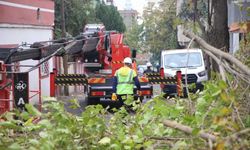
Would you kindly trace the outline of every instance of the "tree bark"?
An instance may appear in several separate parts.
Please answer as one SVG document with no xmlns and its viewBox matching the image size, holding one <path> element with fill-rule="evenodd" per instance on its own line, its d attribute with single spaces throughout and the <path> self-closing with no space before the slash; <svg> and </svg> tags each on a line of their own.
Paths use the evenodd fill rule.
<svg viewBox="0 0 250 150">
<path fill-rule="evenodd" d="M 191 127 L 184 125 L 181 124 L 174 121 L 166 120 L 164 121 L 163 122 L 163 123 L 165 126 L 180 130 L 181 131 L 186 132 L 184 133 L 192 134 L 193 129 Z M 203 131 L 199 131 L 198 136 L 199 136 L 204 139 L 214 141 L 212 142 L 216 142 L 217 139 L 216 136 L 215 136 L 211 134 L 206 133 Z"/>
<path fill-rule="evenodd" d="M 227 21 L 228 19 L 227 0 L 209 0 L 208 3 L 208 24 L 209 26 L 207 31 L 206 31 L 204 36 L 207 42 L 217 48 L 222 50 L 226 52 L 228 52 L 229 48 L 229 38 L 228 25 Z M 219 71 L 219 67 L 215 61 L 208 61 L 207 63 L 211 64 L 212 68 L 213 66 L 212 70 L 217 71 Z M 209 72 L 211 71 L 210 69 Z"/>
<path fill-rule="evenodd" d="M 210 21 L 211 27 L 210 25 L 210 30 L 207 31 L 206 36 L 206 41 L 210 44 L 219 49 L 223 49 L 224 51 L 228 52 L 229 46 L 229 39 L 228 24 L 227 22 L 228 18 L 227 1 L 225 0 L 210 0 L 211 4 L 207 4 L 212 7 L 211 10 L 212 16 L 208 17 L 212 20 L 208 20 L 209 23 Z"/>
</svg>

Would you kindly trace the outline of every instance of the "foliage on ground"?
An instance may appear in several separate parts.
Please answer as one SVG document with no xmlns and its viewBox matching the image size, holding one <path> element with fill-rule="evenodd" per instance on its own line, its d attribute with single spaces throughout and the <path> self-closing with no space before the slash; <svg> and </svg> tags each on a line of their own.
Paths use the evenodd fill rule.
<svg viewBox="0 0 250 150">
<path fill-rule="evenodd" d="M 79 116 L 71 114 L 65 111 L 64 104 L 52 99 L 44 102 L 44 113 L 41 113 L 30 105 L 26 105 L 27 112 L 18 113 L 18 111 L 6 113 L 0 117 L 6 120 L 0 123 L 0 149 L 27 149 L 32 150 L 39 149 L 43 150 L 56 149 L 156 149 L 208 149 L 212 147 L 218 149 L 245 149 L 250 148 L 250 134 L 238 132 L 250 126 L 250 115 L 244 121 L 237 115 L 238 101 L 234 91 L 229 88 L 223 81 L 215 82 L 211 81 L 205 85 L 205 90 L 199 93 L 191 95 L 192 105 L 192 112 L 188 106 L 189 103 L 187 99 L 173 98 L 166 99 L 161 95 L 150 100 L 144 104 L 139 104 L 129 98 L 127 103 L 132 107 L 122 107 L 119 109 L 113 109 L 112 113 L 100 105 L 92 106 L 88 106 L 84 112 Z M 171 120 L 193 128 L 192 134 L 186 134 L 176 129 L 164 126 L 163 120 Z M 202 130 L 217 137 L 217 141 L 212 143 L 199 137 L 198 133 Z M 80 107 L 76 100 L 71 100 L 73 107 Z M 33 123 L 32 120 L 38 117 L 42 119 L 37 123 Z"/>
</svg>

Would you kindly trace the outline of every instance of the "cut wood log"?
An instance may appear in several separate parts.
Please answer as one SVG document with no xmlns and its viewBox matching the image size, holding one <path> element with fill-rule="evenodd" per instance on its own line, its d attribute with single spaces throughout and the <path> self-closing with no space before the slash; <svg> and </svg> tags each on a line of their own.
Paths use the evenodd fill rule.
<svg viewBox="0 0 250 150">
<path fill-rule="evenodd" d="M 181 124 L 176 122 L 176 121 L 165 120 L 164 122 L 163 120 L 163 123 L 165 126 L 180 130 L 180 131 L 190 134 L 192 134 L 193 129 L 191 127 L 184 125 Z M 199 131 L 199 133 L 197 135 L 202 138 L 206 140 L 211 140 L 212 142 L 216 142 L 217 138 L 217 137 L 211 134 L 207 133 L 203 131 Z"/>
<path fill-rule="evenodd" d="M 219 57 L 221 57 L 227 60 L 239 68 L 242 72 L 248 76 L 250 76 L 250 68 L 249 68 L 236 58 L 228 53 L 221 51 L 221 50 L 214 47 L 209 44 L 204 40 L 198 36 L 193 33 L 189 31 L 184 30 L 186 31 L 182 32 L 188 37 L 192 39 L 194 38 L 197 43 L 204 48 L 208 50 L 214 54 Z"/>
</svg>

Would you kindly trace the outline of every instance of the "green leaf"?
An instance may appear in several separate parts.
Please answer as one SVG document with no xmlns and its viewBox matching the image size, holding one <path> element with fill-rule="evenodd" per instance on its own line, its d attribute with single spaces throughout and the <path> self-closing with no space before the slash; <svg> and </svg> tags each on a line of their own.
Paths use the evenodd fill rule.
<svg viewBox="0 0 250 150">
<path fill-rule="evenodd" d="M 144 125 L 142 124 L 147 124 L 148 123 L 150 119 L 152 119 L 153 116 L 151 112 L 148 112 L 143 115 L 143 119 L 139 121 L 139 124 Z"/>
<path fill-rule="evenodd" d="M 214 97 L 218 96 L 221 92 L 221 90 L 219 90 L 215 91 L 213 94 L 212 92 L 212 97 Z"/>
<path fill-rule="evenodd" d="M 110 144 L 111 140 L 109 137 L 105 137 L 101 139 L 98 143 L 103 145 Z"/>
<path fill-rule="evenodd" d="M 39 145 L 39 141 L 36 139 L 30 139 L 29 142 L 30 144 L 35 145 Z"/>
<path fill-rule="evenodd" d="M 187 148 L 187 143 L 184 141 L 177 141 L 174 145 L 172 149 L 174 150 L 185 149 Z"/>
<path fill-rule="evenodd" d="M 218 83 L 220 88 L 222 89 L 226 89 L 227 87 L 227 85 L 225 81 L 221 80 L 220 79 L 219 83 Z"/>
<path fill-rule="evenodd" d="M 69 100 L 69 101 L 71 105 L 70 108 L 77 109 L 77 108 L 81 108 L 81 107 L 77 99 L 73 99 Z"/>
<path fill-rule="evenodd" d="M 59 128 L 57 129 L 56 130 L 56 131 L 61 133 L 68 134 L 70 133 L 69 129 L 65 128 L 66 129 Z"/>
<path fill-rule="evenodd" d="M 42 132 L 39 132 L 39 136 L 42 138 L 47 138 L 48 137 L 48 133 L 44 131 L 40 131 Z"/>
<path fill-rule="evenodd" d="M 21 113 L 20 116 L 22 119 L 27 120 L 31 117 L 30 116 L 28 112 L 25 111 Z"/>
<path fill-rule="evenodd" d="M 32 122 L 34 118 L 32 117 L 28 119 L 24 124 L 24 126 L 29 126 L 33 124 Z"/>
<path fill-rule="evenodd" d="M 11 150 L 18 150 L 23 149 L 21 147 L 18 143 L 15 143 L 11 144 L 8 148 Z"/>
<path fill-rule="evenodd" d="M 6 112 L 4 115 L 4 116 L 8 121 L 12 121 L 13 120 L 13 116 L 16 114 L 12 112 Z"/>
<path fill-rule="evenodd" d="M 246 127 L 250 127 L 250 115 L 248 115 L 245 120 L 245 123 Z"/>
<path fill-rule="evenodd" d="M 194 128 L 192 131 L 192 135 L 196 135 L 194 136 L 198 135 L 198 134 L 200 130 L 199 128 Z"/>
<path fill-rule="evenodd" d="M 18 127 L 15 123 L 8 121 L 3 121 L 5 122 L 0 122 L 0 127 L 3 127 L 11 129 L 17 129 Z"/>
<path fill-rule="evenodd" d="M 46 126 L 48 126 L 46 127 L 51 126 L 51 124 L 49 120 L 45 119 L 44 119 L 40 121 L 39 120 L 38 125 Z"/>
<path fill-rule="evenodd" d="M 119 150 L 120 148 L 118 144 L 113 144 L 109 147 L 112 149 L 116 149 Z"/>
<path fill-rule="evenodd" d="M 131 148 L 131 146 L 127 145 L 126 146 L 125 144 L 124 149 L 130 150 Z"/>
<path fill-rule="evenodd" d="M 38 111 L 33 105 L 29 104 L 25 104 L 25 106 L 28 112 L 32 115 L 37 116 L 41 116 L 42 115 L 41 112 Z"/>
</svg>

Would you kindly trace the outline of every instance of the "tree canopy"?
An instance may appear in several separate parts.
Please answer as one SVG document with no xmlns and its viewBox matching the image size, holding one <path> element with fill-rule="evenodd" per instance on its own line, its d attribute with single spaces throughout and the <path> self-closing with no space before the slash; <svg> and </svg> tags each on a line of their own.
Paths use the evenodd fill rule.
<svg viewBox="0 0 250 150">
<path fill-rule="evenodd" d="M 67 0 L 64 7 L 65 21 L 66 30 L 69 35 L 74 36 L 78 35 L 83 30 L 84 26 L 88 23 L 103 23 L 106 27 L 107 30 L 116 30 L 120 32 L 124 32 L 126 30 L 124 25 L 123 20 L 116 8 L 113 6 L 109 6 L 98 0 Z M 61 37 L 61 22 L 62 18 L 61 13 L 61 0 L 55 0 L 55 37 L 57 38 Z"/>
<path fill-rule="evenodd" d="M 96 15 L 97 19 L 99 19 L 105 26 L 107 30 L 116 30 L 120 32 L 125 32 L 126 28 L 122 18 L 116 8 L 112 5 L 106 5 L 102 3 L 101 3 L 97 5 L 96 10 Z"/>
<path fill-rule="evenodd" d="M 155 7 L 156 3 L 149 3 L 149 5 L 144 9 L 143 16 L 143 22 L 145 33 L 144 31 L 144 36 L 145 38 L 143 44 L 144 42 L 144 47 L 146 51 L 148 51 L 152 53 L 155 60 L 160 60 L 160 53 L 162 50 L 169 49 L 173 49 L 177 48 L 177 31 L 175 27 L 173 25 L 175 20 L 174 19 L 176 16 L 176 8 L 174 4 L 175 0 L 164 0 L 160 2 L 158 7 Z"/>
<path fill-rule="evenodd" d="M 144 31 L 143 30 L 143 25 L 140 25 L 136 22 L 135 22 L 130 29 L 128 29 L 125 33 L 125 38 L 124 40 L 126 44 L 130 46 L 130 47 L 139 51 L 139 52 L 143 52 L 140 50 L 143 50 L 142 42 L 143 40 L 143 36 L 142 36 Z"/>
</svg>

